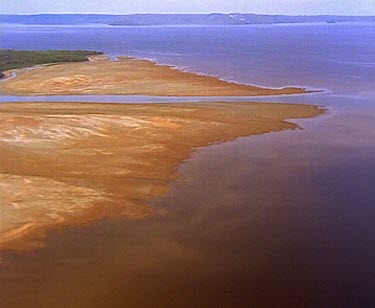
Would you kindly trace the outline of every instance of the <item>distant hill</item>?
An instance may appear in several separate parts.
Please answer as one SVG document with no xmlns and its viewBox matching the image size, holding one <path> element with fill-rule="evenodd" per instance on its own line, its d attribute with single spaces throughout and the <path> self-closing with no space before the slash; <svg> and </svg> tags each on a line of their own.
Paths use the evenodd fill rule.
<svg viewBox="0 0 375 308">
<path fill-rule="evenodd" d="M 0 22 L 5 23 L 51 25 L 92 24 L 92 23 L 118 26 L 122 25 L 129 26 L 178 25 L 240 25 L 263 24 L 300 23 L 328 23 L 351 22 L 375 22 L 375 16 L 331 16 L 327 15 L 311 16 L 297 16 L 275 15 L 239 14 L 240 13 L 224 14 L 213 13 L 215 14 L 142 14 L 120 15 L 82 14 L 63 14 L 19 15 L 0 15 Z"/>
</svg>

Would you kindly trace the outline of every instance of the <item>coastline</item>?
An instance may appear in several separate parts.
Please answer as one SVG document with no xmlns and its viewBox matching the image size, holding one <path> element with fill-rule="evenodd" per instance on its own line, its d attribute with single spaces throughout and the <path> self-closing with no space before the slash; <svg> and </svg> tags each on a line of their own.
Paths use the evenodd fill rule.
<svg viewBox="0 0 375 308">
<path fill-rule="evenodd" d="M 107 217 L 121 216 L 130 219 L 142 219 L 151 215 L 159 215 L 158 210 L 147 205 L 148 200 L 165 195 L 169 188 L 169 183 L 178 176 L 176 168 L 197 149 L 215 143 L 226 142 L 238 137 L 299 128 L 296 124 L 290 123 L 286 119 L 315 117 L 325 111 L 314 106 L 281 104 L 244 103 L 160 104 L 156 105 L 136 104 L 44 103 L 2 103 L 0 107 L 0 149 L 2 153 L 0 184 L 2 199 L 3 220 L 0 232 L 0 248 L 22 250 L 43 246 L 45 237 L 49 230 L 67 226 L 81 224 Z"/>
<path fill-rule="evenodd" d="M 0 248 L 25 250 L 41 246 L 48 230 L 58 227 L 80 224 L 110 216 L 122 216 L 132 219 L 141 219 L 156 214 L 155 210 L 146 205 L 147 200 L 165 195 L 169 188 L 169 182 L 177 177 L 176 169 L 195 149 L 245 136 L 298 128 L 296 124 L 289 123 L 287 119 L 313 117 L 325 112 L 315 106 L 231 102 L 159 103 L 155 106 L 148 104 L 129 104 L 57 102 L 52 103 L 22 102 L 22 108 L 19 104 L 5 102 L 0 105 L 0 148 L 4 154 L 0 168 L 0 181 L 4 202 L 14 221 L 5 221 L 0 231 Z M 104 55 L 90 56 L 86 62 L 44 64 L 5 72 L 9 77 L 1 80 L 0 90 L 3 95 L 45 96 L 74 95 L 111 95 L 163 97 L 215 97 L 277 96 L 291 94 L 303 94 L 312 92 L 301 88 L 272 89 L 230 82 L 211 76 L 185 71 L 179 68 L 131 57 L 117 57 L 116 61 Z M 162 171 L 153 169 L 150 156 L 155 156 Z M 188 130 L 185 137 L 190 137 L 182 142 L 179 130 L 183 127 Z M 152 115 L 151 121 L 143 119 L 147 113 Z M 142 136 L 133 137 L 139 130 L 143 131 Z M 85 167 L 81 166 L 82 161 L 91 163 Z M 132 150 L 121 149 L 130 145 Z M 43 166 L 44 172 L 36 167 Z M 130 136 L 123 136 L 125 130 Z M 29 221 L 25 225 L 20 221 Z M 154 139 L 159 139 L 156 145 Z"/>
</svg>

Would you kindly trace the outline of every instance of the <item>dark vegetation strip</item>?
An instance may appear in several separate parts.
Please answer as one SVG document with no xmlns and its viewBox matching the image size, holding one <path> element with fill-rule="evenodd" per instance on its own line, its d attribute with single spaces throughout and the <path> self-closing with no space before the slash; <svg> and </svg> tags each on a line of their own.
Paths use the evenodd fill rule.
<svg viewBox="0 0 375 308">
<path fill-rule="evenodd" d="M 0 49 L 0 78 L 4 77 L 3 71 L 14 69 L 23 68 L 32 66 L 40 64 L 57 63 L 64 62 L 78 62 L 87 61 L 89 56 L 102 54 L 101 52 L 82 50 L 58 50 L 36 51 L 18 50 L 4 49 Z"/>
</svg>

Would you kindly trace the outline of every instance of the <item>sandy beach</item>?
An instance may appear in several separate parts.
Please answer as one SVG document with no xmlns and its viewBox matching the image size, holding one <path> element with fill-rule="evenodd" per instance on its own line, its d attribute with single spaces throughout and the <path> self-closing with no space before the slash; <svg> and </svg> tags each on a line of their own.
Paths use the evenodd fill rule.
<svg viewBox="0 0 375 308">
<path fill-rule="evenodd" d="M 58 227 L 85 223 L 105 217 L 122 216 L 131 219 L 140 219 L 155 214 L 161 214 L 147 204 L 147 200 L 164 195 L 168 190 L 168 183 L 177 177 L 176 167 L 187 158 L 193 150 L 214 143 L 228 141 L 237 137 L 298 128 L 284 119 L 312 117 L 323 113 L 317 107 L 297 105 L 242 103 L 160 104 L 156 105 L 67 103 L 5 103 L 0 105 L 0 188 L 2 219 L 0 230 L 0 248 L 28 249 L 42 245 L 48 230 Z"/>
<path fill-rule="evenodd" d="M 86 62 L 45 65 L 32 70 L 18 70 L 4 72 L 8 76 L 16 72 L 18 78 L 12 78 L 0 83 L 0 92 L 9 95 L 79 95 L 83 94 L 104 95 L 139 95 L 162 96 L 247 96 L 292 94 L 305 93 L 305 89 L 294 87 L 290 87 L 278 89 L 265 88 L 228 82 L 212 77 L 181 71 L 172 67 L 160 65 L 147 60 L 140 60 L 127 57 L 121 57 L 116 61 L 110 61 L 102 56 L 90 57 L 90 61 Z"/>
</svg>

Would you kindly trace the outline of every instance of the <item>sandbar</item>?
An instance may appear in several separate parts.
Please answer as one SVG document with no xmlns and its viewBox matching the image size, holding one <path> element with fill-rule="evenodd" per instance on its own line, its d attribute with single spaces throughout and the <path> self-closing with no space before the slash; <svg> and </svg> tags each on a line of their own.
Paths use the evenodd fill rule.
<svg viewBox="0 0 375 308">
<path fill-rule="evenodd" d="M 309 92 L 302 88 L 290 87 L 276 89 L 247 85 L 224 81 L 214 77 L 182 71 L 169 66 L 159 65 L 151 61 L 135 59 L 128 57 L 119 57 L 117 61 L 111 61 L 104 56 L 92 56 L 88 62 L 66 63 L 44 65 L 32 70 L 6 71 L 5 75 L 9 76 L 16 74 L 16 78 L 11 78 L 0 83 L 0 93 L 10 95 L 137 95 L 160 96 L 250 96 L 273 95 L 296 94 Z"/>
</svg>

